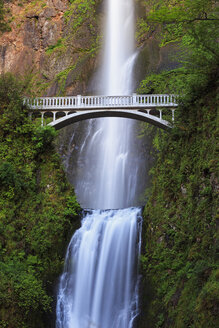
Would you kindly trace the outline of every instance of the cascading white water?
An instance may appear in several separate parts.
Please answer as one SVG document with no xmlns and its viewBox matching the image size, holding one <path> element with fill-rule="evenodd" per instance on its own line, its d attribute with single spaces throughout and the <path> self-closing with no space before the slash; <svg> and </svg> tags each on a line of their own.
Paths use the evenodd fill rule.
<svg viewBox="0 0 219 328">
<path fill-rule="evenodd" d="M 140 243 L 141 221 L 139 208 L 131 208 L 136 192 L 138 167 L 134 161 L 135 153 L 133 138 L 134 124 L 132 120 L 117 118 L 106 118 L 90 122 L 89 129 L 90 136 L 82 146 L 81 152 L 85 152 L 87 158 L 96 158 L 93 166 L 85 166 L 85 171 L 89 173 L 84 181 L 76 182 L 76 190 L 79 200 L 82 199 L 82 205 L 88 208 L 102 209 L 93 211 L 84 217 L 81 228 L 74 235 L 69 245 L 66 257 L 64 273 L 61 277 L 57 302 L 57 313 L 56 328 L 132 328 L 134 320 L 138 312 L 138 287 L 137 261 L 140 250 Z M 105 48 L 101 75 L 102 89 L 100 93 L 108 95 L 121 95 L 130 94 L 133 90 L 132 70 L 136 55 L 134 51 L 134 9 L 133 0 L 107 0 L 106 8 L 107 18 L 105 33 Z"/>
<path fill-rule="evenodd" d="M 102 74 L 102 94 L 119 95 L 129 94 L 133 91 L 132 66 L 132 61 L 134 58 L 134 17 L 134 11 L 133 0 L 108 0 L 106 5 L 107 19 L 105 33 L 106 36 L 105 41 L 105 47 Z"/>
<path fill-rule="evenodd" d="M 96 210 L 84 217 L 81 228 L 75 233 L 68 247 L 65 263 L 64 273 L 61 278 L 57 306 L 57 328 L 64 328 L 131 328 L 134 320 L 138 312 L 138 298 L 136 290 L 136 282 L 133 278 L 137 276 L 137 259 L 140 246 L 140 242 L 139 238 L 141 228 L 140 209 L 134 208 L 127 208 L 129 209 L 118 210 L 98 211 Z"/>
<path fill-rule="evenodd" d="M 125 208 L 132 205 L 137 191 L 137 183 L 138 167 L 135 161 L 138 157 L 137 150 L 134 144 L 133 132 L 136 123 L 132 120 L 119 118 L 96 119 L 95 123 L 91 121 L 88 130 L 92 127 L 92 136 L 86 146 L 86 149 L 81 149 L 81 155 L 87 163 L 81 171 L 84 178 L 78 179 L 75 184 L 76 191 L 79 200 L 83 207 L 99 209 L 108 209 Z M 107 0 L 106 7 L 107 18 L 106 22 L 104 55 L 100 77 L 101 84 L 99 90 L 100 93 L 106 95 L 130 95 L 133 91 L 133 68 L 137 54 L 135 50 L 134 39 L 134 9 L 133 0 Z"/>
</svg>

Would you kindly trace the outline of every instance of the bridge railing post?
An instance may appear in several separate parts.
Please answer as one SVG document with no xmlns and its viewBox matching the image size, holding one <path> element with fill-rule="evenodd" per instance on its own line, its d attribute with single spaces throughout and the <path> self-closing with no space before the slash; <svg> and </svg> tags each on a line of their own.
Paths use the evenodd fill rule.
<svg viewBox="0 0 219 328">
<path fill-rule="evenodd" d="M 137 103 L 137 94 L 135 93 L 134 92 L 132 97 L 133 101 L 133 105 L 136 105 Z"/>
<path fill-rule="evenodd" d="M 160 114 L 159 117 L 162 121 L 162 110 L 159 110 Z"/>
<path fill-rule="evenodd" d="M 81 95 L 77 95 L 77 104 L 80 108 L 81 106 Z"/>
</svg>

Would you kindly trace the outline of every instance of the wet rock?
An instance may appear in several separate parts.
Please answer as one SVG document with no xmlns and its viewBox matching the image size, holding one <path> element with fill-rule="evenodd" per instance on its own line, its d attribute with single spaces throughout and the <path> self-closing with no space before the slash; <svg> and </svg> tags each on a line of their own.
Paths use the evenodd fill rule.
<svg viewBox="0 0 219 328">
<path fill-rule="evenodd" d="M 33 71 L 35 50 L 33 49 L 24 48 L 18 55 L 17 61 L 13 63 L 13 71 L 18 72 L 22 74 L 24 74 L 29 73 L 32 69 Z"/>
<path fill-rule="evenodd" d="M 53 45 L 56 43 L 59 36 L 60 35 L 59 30 L 58 24 L 55 23 L 51 21 L 45 21 L 45 22 L 42 28 L 42 46 L 43 48 L 47 48 L 48 46 Z"/>
<path fill-rule="evenodd" d="M 150 39 L 146 40 L 144 44 L 139 48 L 139 52 L 134 69 L 134 74 L 137 84 L 148 75 L 152 73 L 158 73 L 164 70 L 173 69 L 179 67 L 179 62 L 178 64 L 177 59 L 172 60 L 176 54 L 178 50 L 176 44 L 166 46 L 162 48 L 159 47 L 159 42 L 151 37 Z"/>
<path fill-rule="evenodd" d="M 53 4 L 56 9 L 60 11 L 65 11 L 67 6 L 66 5 L 65 1 L 57 0 L 53 0 Z"/>
<path fill-rule="evenodd" d="M 53 17 L 55 17 L 57 15 L 57 11 L 53 8 L 52 7 L 48 7 L 40 13 L 39 17 L 42 18 L 42 17 L 47 19 Z"/>
<path fill-rule="evenodd" d="M 7 45 L 0 45 L 0 71 L 2 71 L 3 73 L 5 66 L 5 61 L 6 57 Z"/>
<path fill-rule="evenodd" d="M 38 50 L 40 48 L 41 42 L 41 29 L 37 19 L 33 18 L 32 19 L 28 19 L 25 23 L 24 28 L 24 34 L 23 43 L 24 45 L 34 49 L 34 50 Z"/>
<path fill-rule="evenodd" d="M 43 96 L 48 96 L 48 97 L 52 96 L 57 95 L 59 88 L 58 82 L 54 82 L 50 88 L 48 88 L 46 92 Z"/>
<path fill-rule="evenodd" d="M 90 36 L 90 32 L 87 26 L 80 27 L 80 28 L 75 36 L 74 41 L 74 48 L 77 49 L 85 49 L 90 47 L 92 41 Z"/>
</svg>

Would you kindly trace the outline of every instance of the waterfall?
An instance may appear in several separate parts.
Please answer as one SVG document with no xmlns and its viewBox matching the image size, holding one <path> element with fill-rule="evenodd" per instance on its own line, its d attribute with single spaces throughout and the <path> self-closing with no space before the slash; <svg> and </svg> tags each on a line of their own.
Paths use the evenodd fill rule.
<svg viewBox="0 0 219 328">
<path fill-rule="evenodd" d="M 137 261 L 140 245 L 140 231 L 141 224 L 140 209 L 134 208 L 122 209 L 124 210 L 93 211 L 84 217 L 81 228 L 74 234 L 68 248 L 66 256 L 64 272 L 61 278 L 57 304 L 57 327 L 64 328 L 131 328 L 134 320 L 138 312 L 138 298 L 136 288 L 137 288 L 136 281 L 132 278 L 137 276 Z"/>
<path fill-rule="evenodd" d="M 108 209 L 125 208 L 133 205 L 134 198 L 136 197 L 139 182 L 138 177 L 139 168 L 136 160 L 138 157 L 137 149 L 134 142 L 135 139 L 133 135 L 136 123 L 133 120 L 120 118 L 106 118 L 104 119 L 90 120 L 88 131 L 92 127 L 92 136 L 86 146 L 86 150 L 81 148 L 81 156 L 84 161 L 90 160 L 88 164 L 84 166 L 80 179 L 76 180 L 75 187 L 78 198 L 83 207 L 97 209 Z M 135 50 L 134 37 L 134 7 L 133 0 L 107 0 L 106 6 L 107 20 L 106 18 L 105 36 L 104 55 L 100 77 L 101 84 L 99 92 L 105 95 L 128 95 L 132 93 L 134 88 L 133 77 L 133 68 L 137 54 Z"/>
<path fill-rule="evenodd" d="M 64 271 L 60 279 L 59 290 L 57 300 L 57 311 L 56 328 L 132 328 L 138 312 L 138 283 L 137 264 L 140 251 L 141 217 L 139 208 L 132 207 L 137 191 L 138 166 L 135 160 L 137 156 L 134 144 L 133 132 L 135 128 L 134 120 L 119 118 L 105 118 L 90 121 L 88 125 L 89 138 L 85 138 L 81 148 L 78 161 L 84 158 L 91 159 L 88 165 L 84 165 L 85 177 L 76 183 L 76 193 L 83 207 L 95 209 L 87 213 L 83 218 L 80 229 L 76 231 L 72 238 L 67 251 Z M 102 68 L 100 74 L 101 86 L 100 93 L 107 95 L 127 95 L 133 92 L 133 67 L 136 57 L 134 45 L 134 7 L 133 0 L 106 0 L 106 20 L 104 54 Z"/>
</svg>

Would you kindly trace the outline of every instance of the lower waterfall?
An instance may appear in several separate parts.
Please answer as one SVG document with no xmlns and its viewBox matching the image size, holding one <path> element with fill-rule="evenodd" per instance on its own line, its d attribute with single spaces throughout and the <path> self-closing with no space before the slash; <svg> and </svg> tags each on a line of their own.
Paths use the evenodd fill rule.
<svg viewBox="0 0 219 328">
<path fill-rule="evenodd" d="M 57 317 L 56 328 L 131 328 L 138 313 L 138 283 L 137 264 L 141 243 L 141 209 L 137 208 L 128 208 L 123 210 L 92 211 L 83 218 L 81 227 L 73 236 L 67 250 L 64 272 L 61 277 L 60 282 L 57 304 Z"/>
</svg>

